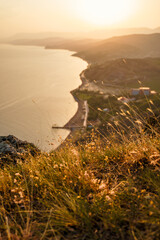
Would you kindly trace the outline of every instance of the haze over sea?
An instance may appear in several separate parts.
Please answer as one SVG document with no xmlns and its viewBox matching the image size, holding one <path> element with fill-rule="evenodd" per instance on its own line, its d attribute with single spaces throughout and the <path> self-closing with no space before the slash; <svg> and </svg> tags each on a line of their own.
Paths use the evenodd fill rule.
<svg viewBox="0 0 160 240">
<path fill-rule="evenodd" d="M 86 67 L 87 63 L 78 58 L 70 56 L 74 53 L 64 50 L 49 50 L 39 47 L 18 46 L 6 45 L 0 45 L 0 136 L 5 135 L 12 134 L 21 139 L 32 142 L 42 150 L 47 151 L 54 149 L 59 145 L 61 141 L 65 139 L 69 133 L 69 130 L 52 129 L 52 125 L 62 126 L 67 123 L 72 116 L 76 113 L 78 105 L 77 104 L 70 93 L 70 91 L 78 87 L 81 83 L 79 75 Z"/>
</svg>

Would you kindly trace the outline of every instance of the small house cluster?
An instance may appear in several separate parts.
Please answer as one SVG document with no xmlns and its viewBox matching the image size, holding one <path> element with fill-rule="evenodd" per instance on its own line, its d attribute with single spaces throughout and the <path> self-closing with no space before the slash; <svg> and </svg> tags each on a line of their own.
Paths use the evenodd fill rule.
<svg viewBox="0 0 160 240">
<path fill-rule="evenodd" d="M 133 89 L 131 90 L 131 94 L 132 98 L 128 98 L 123 96 L 118 98 L 117 100 L 123 103 L 128 103 L 132 101 L 136 100 L 136 96 L 149 96 L 157 93 L 155 92 L 157 91 L 150 91 L 152 90 L 148 87 L 139 87 L 141 88 Z"/>
</svg>

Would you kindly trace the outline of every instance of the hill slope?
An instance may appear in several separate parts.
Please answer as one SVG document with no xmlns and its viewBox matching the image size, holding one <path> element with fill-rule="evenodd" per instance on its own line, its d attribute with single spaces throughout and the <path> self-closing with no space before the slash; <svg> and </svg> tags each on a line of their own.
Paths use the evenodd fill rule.
<svg viewBox="0 0 160 240">
<path fill-rule="evenodd" d="M 97 42 L 86 50 L 79 52 L 75 55 L 80 57 L 91 63 L 96 62 L 100 63 L 108 60 L 115 59 L 123 57 L 124 58 L 135 58 L 156 57 L 160 57 L 160 33 L 155 33 L 157 34 L 148 34 L 150 35 L 139 34 L 124 36 L 118 37 L 114 37 L 106 40 L 100 41 Z"/>
<path fill-rule="evenodd" d="M 143 85 L 146 85 L 151 87 L 155 89 L 156 90 L 160 90 L 160 58 L 146 58 L 144 59 L 118 59 L 110 61 L 108 61 L 102 64 L 94 64 L 90 66 L 86 71 L 85 69 L 85 74 L 86 78 L 92 81 L 96 80 L 97 84 L 105 85 L 110 84 L 129 87 L 134 85 L 134 87 L 139 86 L 138 81 L 141 81 Z"/>
</svg>

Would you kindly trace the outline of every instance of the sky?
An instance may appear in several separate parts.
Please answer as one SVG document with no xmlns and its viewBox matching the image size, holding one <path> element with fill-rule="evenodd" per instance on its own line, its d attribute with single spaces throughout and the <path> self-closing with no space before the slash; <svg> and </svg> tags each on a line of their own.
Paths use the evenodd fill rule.
<svg viewBox="0 0 160 240">
<path fill-rule="evenodd" d="M 144 27 L 155 28 L 160 26 L 160 0 L 0 0 L 0 37 L 7 37 L 17 33 L 52 32 L 84 32 L 98 29 L 113 28 L 125 28 Z"/>
</svg>

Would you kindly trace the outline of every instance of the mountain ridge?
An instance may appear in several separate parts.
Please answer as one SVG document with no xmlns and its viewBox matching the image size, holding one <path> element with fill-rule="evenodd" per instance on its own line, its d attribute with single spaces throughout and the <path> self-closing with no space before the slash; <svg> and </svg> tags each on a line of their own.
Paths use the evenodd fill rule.
<svg viewBox="0 0 160 240">
<path fill-rule="evenodd" d="M 86 50 L 76 53 L 75 56 L 78 56 L 87 61 L 90 63 L 94 63 L 96 62 L 98 63 L 103 62 L 109 60 L 120 58 L 138 58 L 155 57 L 159 57 L 160 55 L 160 33 L 156 33 L 152 34 L 138 34 L 130 35 L 115 37 L 100 41 L 96 43 L 95 44 L 95 45 L 91 47 Z"/>
</svg>

